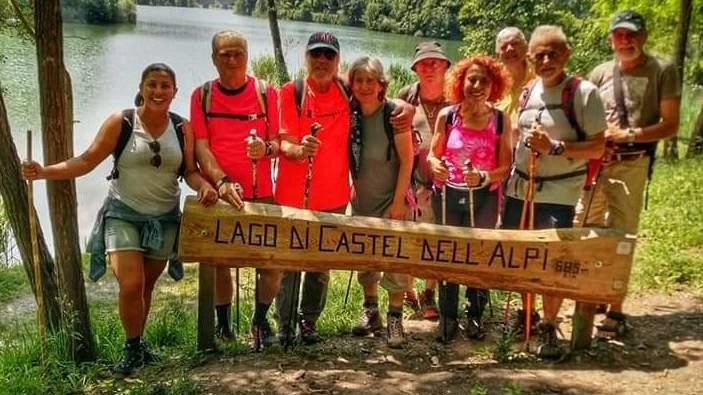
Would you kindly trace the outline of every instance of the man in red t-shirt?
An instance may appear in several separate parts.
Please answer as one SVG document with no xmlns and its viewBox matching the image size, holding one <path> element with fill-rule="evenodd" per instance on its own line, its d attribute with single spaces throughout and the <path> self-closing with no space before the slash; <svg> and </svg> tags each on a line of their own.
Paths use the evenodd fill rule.
<svg viewBox="0 0 703 395">
<path fill-rule="evenodd" d="M 319 32 L 311 34 L 306 48 L 305 61 L 307 75 L 303 81 L 289 82 L 281 88 L 280 97 L 281 123 L 280 127 L 281 155 L 275 195 L 276 202 L 282 205 L 313 210 L 344 214 L 350 199 L 349 146 L 351 118 L 348 89 L 345 82 L 338 77 L 340 58 L 340 47 L 337 38 L 329 32 Z M 316 330 L 316 322 L 325 305 L 329 272 L 305 273 L 299 313 L 297 304 L 301 274 L 297 272 L 284 272 L 276 301 L 278 318 L 279 340 L 287 345 L 295 336 L 295 323 L 299 318 L 301 340 L 308 345 L 321 340 Z M 410 128 L 415 108 L 398 100 L 397 114 L 392 120 L 394 127 L 403 130 Z M 312 158 L 312 177 L 306 189 L 308 158 Z M 315 122 L 321 126 L 315 137 L 311 133 L 311 127 Z"/>
<path fill-rule="evenodd" d="M 239 209 L 243 206 L 240 198 L 273 204 L 273 190 L 271 172 L 272 159 L 279 155 L 277 93 L 270 85 L 246 74 L 248 55 L 247 41 L 242 34 L 232 31 L 221 31 L 212 38 L 212 59 L 220 77 L 194 90 L 191 96 L 191 121 L 196 139 L 196 155 L 205 174 L 215 185 L 221 198 Z M 257 269 L 257 298 L 252 321 L 251 332 L 253 343 L 258 351 L 262 345 L 270 345 L 275 339 L 266 315 L 280 284 L 280 271 Z M 216 272 L 215 289 L 215 300 L 217 320 L 217 334 L 223 338 L 232 338 L 230 310 L 233 291 L 230 268 L 217 268 Z M 255 130 L 255 137 L 250 133 Z M 256 169 L 254 181 L 254 165 Z"/>
</svg>

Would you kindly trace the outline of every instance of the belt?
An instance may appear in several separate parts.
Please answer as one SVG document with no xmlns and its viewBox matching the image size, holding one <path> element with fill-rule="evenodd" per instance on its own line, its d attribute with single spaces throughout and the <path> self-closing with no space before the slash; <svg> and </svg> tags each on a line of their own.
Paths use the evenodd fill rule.
<svg viewBox="0 0 703 395">
<path fill-rule="evenodd" d="M 626 152 L 616 153 L 612 154 L 609 160 L 612 161 L 633 161 L 649 155 L 646 151 L 634 151 L 632 152 Z"/>
<path fill-rule="evenodd" d="M 534 177 L 534 180 L 537 185 L 537 191 L 541 191 L 545 181 L 556 181 L 585 175 L 588 170 L 584 169 L 577 171 L 550 176 L 540 177 Z M 529 176 L 525 173 L 518 169 L 515 169 L 515 173 L 521 178 L 525 180 L 529 180 Z"/>
</svg>

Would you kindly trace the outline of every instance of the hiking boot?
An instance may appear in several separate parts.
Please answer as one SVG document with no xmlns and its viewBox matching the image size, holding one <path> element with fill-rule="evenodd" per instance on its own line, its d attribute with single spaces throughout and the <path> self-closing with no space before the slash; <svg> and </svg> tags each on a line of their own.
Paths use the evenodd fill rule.
<svg viewBox="0 0 703 395">
<path fill-rule="evenodd" d="M 321 336 L 317 333 L 315 323 L 309 320 L 302 319 L 300 322 L 300 337 L 303 343 L 310 345 L 315 344 L 321 341 Z"/>
<path fill-rule="evenodd" d="M 594 313 L 597 314 L 606 314 L 608 311 L 608 305 L 606 304 L 597 304 Z"/>
<path fill-rule="evenodd" d="M 286 329 L 284 326 L 279 326 L 279 331 L 278 329 L 277 337 L 279 341 L 281 346 L 295 346 L 296 340 L 296 336 L 295 331 L 291 328 Z"/>
<path fill-rule="evenodd" d="M 387 316 L 387 342 L 389 347 L 396 349 L 402 348 L 406 341 L 405 340 L 402 320 L 402 316 L 397 316 L 389 314 Z"/>
<path fill-rule="evenodd" d="M 467 324 L 464 330 L 465 335 L 470 339 L 481 340 L 485 338 L 485 332 L 481 325 L 481 321 L 482 320 L 470 317 L 467 317 Z"/>
<path fill-rule="evenodd" d="M 215 335 L 220 339 L 225 342 L 232 341 L 235 337 L 235 335 L 232 330 L 231 326 L 227 325 L 222 325 L 218 324 L 215 331 Z"/>
<path fill-rule="evenodd" d="M 512 334 L 517 337 L 522 337 L 525 335 L 526 315 L 524 309 L 518 309 L 516 313 L 516 321 L 512 329 Z M 531 333 L 535 333 L 538 327 L 538 323 L 539 323 L 541 319 L 537 311 L 533 310 L 531 320 Z"/>
<path fill-rule="evenodd" d="M 459 326 L 458 322 L 456 318 L 444 317 L 440 317 L 439 324 L 436 337 L 436 341 L 445 344 L 449 343 L 454 340 L 457 334 Z"/>
<path fill-rule="evenodd" d="M 270 324 L 268 320 L 264 320 L 263 322 L 257 324 L 257 323 L 252 324 L 250 331 L 250 344 L 252 348 L 255 352 L 259 352 L 263 348 L 267 348 L 272 346 L 275 342 L 275 337 L 272 329 Z"/>
<path fill-rule="evenodd" d="M 536 350 L 536 354 L 539 358 L 548 359 L 557 359 L 561 357 L 562 351 L 558 343 L 556 326 L 552 322 L 546 321 L 538 324 L 539 337 L 540 335 L 539 343 Z"/>
<path fill-rule="evenodd" d="M 605 319 L 597 326 L 596 337 L 600 339 L 613 339 L 622 337 L 628 332 L 628 326 L 625 315 L 621 313 L 611 311 L 606 313 Z"/>
<path fill-rule="evenodd" d="M 142 352 L 144 364 L 148 364 L 160 362 L 161 361 L 161 357 L 157 354 L 149 347 L 147 343 L 141 341 L 140 346 Z"/>
<path fill-rule="evenodd" d="M 378 307 L 374 306 L 372 307 L 364 307 L 364 308 L 358 322 L 352 329 L 352 334 L 355 336 L 367 336 L 370 334 L 379 335 L 383 328 L 383 326 Z"/>
<path fill-rule="evenodd" d="M 132 345 L 130 344 L 125 344 L 121 357 L 113 369 L 114 373 L 124 377 L 128 376 L 144 366 L 144 357 L 140 343 Z"/>
<path fill-rule="evenodd" d="M 404 294 L 404 305 L 410 308 L 414 312 L 412 313 L 416 315 L 421 313 L 421 307 L 417 297 L 417 293 L 413 290 L 411 291 L 406 291 Z"/>
<path fill-rule="evenodd" d="M 435 321 L 439 318 L 439 314 L 435 300 L 434 294 L 434 290 L 430 289 L 426 289 L 423 293 L 423 296 L 421 302 L 423 317 L 426 320 Z"/>
</svg>

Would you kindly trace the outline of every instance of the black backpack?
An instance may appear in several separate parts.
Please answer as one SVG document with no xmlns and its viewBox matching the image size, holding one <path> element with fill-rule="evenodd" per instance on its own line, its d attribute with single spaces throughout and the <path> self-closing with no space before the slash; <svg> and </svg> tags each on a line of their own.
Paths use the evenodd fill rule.
<svg viewBox="0 0 703 395">
<path fill-rule="evenodd" d="M 119 159 L 129 140 L 133 131 L 134 109 L 126 109 L 122 111 L 122 125 L 120 134 L 117 145 L 113 154 L 113 168 L 107 178 L 107 180 L 110 180 L 119 178 L 118 163 Z M 185 119 L 177 114 L 169 111 L 169 118 L 174 125 L 176 134 L 183 156 L 178 172 L 178 177 L 182 178 L 185 173 L 185 150 L 184 152 L 185 139 L 183 130 L 183 126 Z"/>
</svg>

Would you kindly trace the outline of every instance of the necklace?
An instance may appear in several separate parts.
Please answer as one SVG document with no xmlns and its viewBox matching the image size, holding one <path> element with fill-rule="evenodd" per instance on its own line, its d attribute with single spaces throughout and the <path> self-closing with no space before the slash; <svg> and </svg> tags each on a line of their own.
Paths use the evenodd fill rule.
<svg viewBox="0 0 703 395">
<path fill-rule="evenodd" d="M 431 128 L 433 128 L 437 114 L 440 108 L 442 108 L 442 103 L 440 102 L 429 103 L 425 104 L 425 102 L 421 100 L 421 104 L 424 112 L 426 116 L 428 122 Z"/>
</svg>

